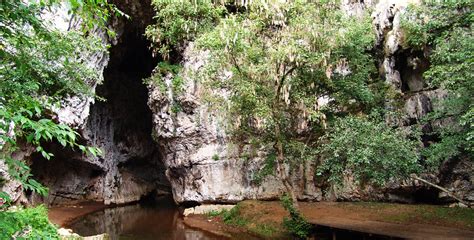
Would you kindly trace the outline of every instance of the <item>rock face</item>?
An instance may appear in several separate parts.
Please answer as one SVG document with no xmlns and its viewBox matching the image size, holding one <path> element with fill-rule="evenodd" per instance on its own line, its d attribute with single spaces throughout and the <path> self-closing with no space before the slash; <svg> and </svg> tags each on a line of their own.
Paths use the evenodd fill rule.
<svg viewBox="0 0 474 240">
<path fill-rule="evenodd" d="M 119 7 L 135 20 L 129 21 L 125 18 L 113 19 L 111 25 L 118 35 L 114 40 L 103 35 L 103 40 L 112 44 L 109 53 L 92 58 L 91 63 L 98 71 L 103 71 L 103 82 L 100 86 L 94 83 L 96 94 L 107 100 L 94 102 L 90 99 L 75 97 L 66 100 L 65 107 L 58 110 L 58 120 L 76 128 L 82 135 L 82 143 L 100 148 L 104 154 L 98 157 L 88 156 L 62 148 L 53 143 L 46 147 L 56 155 L 52 161 L 47 161 L 38 156 L 33 155 L 32 168 L 34 176 L 51 189 L 48 198 L 39 200 L 51 204 L 60 204 L 88 200 L 102 201 L 106 204 L 134 202 L 149 194 L 169 194 L 169 184 L 166 178 L 158 147 L 152 138 L 151 112 L 147 105 L 148 92 L 143 82 L 144 78 L 149 77 L 157 61 L 152 54 L 143 35 L 145 27 L 149 24 L 153 13 L 149 1 L 114 1 Z"/>
<path fill-rule="evenodd" d="M 375 5 L 375 10 L 372 16 L 377 39 L 376 47 L 380 52 L 380 69 L 382 76 L 403 98 L 403 104 L 401 108 L 402 116 L 395 119 L 387 119 L 391 124 L 395 124 L 409 131 L 411 126 L 418 123 L 429 113 L 437 109 L 437 101 L 447 97 L 447 92 L 442 89 L 429 89 L 422 76 L 429 66 L 429 62 L 426 57 L 429 53 L 406 48 L 403 43 L 403 32 L 400 28 L 400 18 L 410 3 L 419 3 L 415 0 L 400 1 L 386 0 Z M 407 180 L 400 182 L 392 182 L 383 189 L 374 189 L 370 187 L 361 189 L 353 185 L 351 179 L 346 179 L 344 187 L 335 193 L 337 199 L 346 200 L 372 199 L 385 201 L 438 203 L 446 201 L 453 201 L 446 194 L 417 181 Z M 422 177 L 449 190 L 466 201 L 471 201 L 474 193 L 473 164 L 469 159 L 451 159 L 444 163 L 438 171 L 423 175 Z M 428 134 L 437 128 L 451 124 L 450 119 L 426 123 L 422 127 L 423 134 L 422 139 L 425 145 L 437 140 Z M 395 108 L 394 103 L 390 102 L 386 106 L 391 109 Z"/>
<path fill-rule="evenodd" d="M 191 76 L 190 71 L 199 71 L 206 63 L 207 53 L 195 51 L 192 43 L 184 50 L 183 58 L 184 68 L 182 74 L 184 81 L 184 92 L 175 97 L 170 87 L 167 92 L 162 92 L 159 87 L 150 86 L 149 105 L 153 112 L 154 135 L 159 143 L 166 169 L 166 174 L 171 184 L 174 200 L 179 203 L 188 202 L 236 202 L 245 199 L 277 199 L 283 190 L 282 184 L 271 175 L 259 185 L 255 181 L 258 170 L 263 166 L 265 154 L 257 149 L 251 161 L 245 161 L 239 153 L 244 147 L 246 152 L 250 146 L 238 146 L 230 142 L 226 135 L 222 117 L 218 111 L 211 110 L 202 100 L 200 95 L 202 88 Z M 305 175 L 295 171 L 294 179 L 299 197 L 314 200 L 320 199 L 321 193 L 313 188 L 311 192 L 304 185 L 312 181 L 312 174 L 309 179 L 305 179 Z M 177 103 L 184 111 L 174 112 L 172 107 Z"/>
<path fill-rule="evenodd" d="M 204 68 L 209 53 L 195 50 L 191 42 L 182 53 L 184 92 L 176 93 L 169 90 L 163 93 L 159 86 L 150 85 L 147 89 L 141 80 L 150 75 L 157 62 L 153 57 L 143 36 L 144 29 L 151 21 L 153 13 L 149 1 L 119 0 L 114 3 L 132 17 L 131 21 L 113 19 L 112 24 L 118 35 L 116 39 L 109 39 L 102 34 L 104 41 L 113 44 L 109 54 L 92 55 L 90 64 L 94 65 L 98 71 L 104 71 L 104 84 L 96 87 L 97 94 L 108 100 L 94 102 L 90 99 L 77 96 L 67 100 L 66 108 L 58 109 L 58 120 L 74 127 L 80 131 L 83 143 L 99 147 L 105 154 L 100 157 L 87 156 L 63 148 L 53 143 L 46 147 L 55 154 L 55 160 L 47 161 L 33 154 L 32 168 L 34 176 L 50 188 L 50 195 L 45 199 L 38 199 L 51 204 L 70 203 L 74 201 L 94 200 L 108 203 L 124 203 L 138 200 L 147 194 L 172 192 L 175 201 L 179 203 L 232 203 L 246 199 L 277 199 L 284 189 L 279 180 L 271 175 L 258 182 L 258 173 L 265 163 L 266 153 L 261 149 L 255 149 L 248 143 L 233 144 L 227 136 L 222 113 L 207 106 L 202 97 L 203 88 L 190 73 Z M 422 117 L 436 108 L 435 101 L 446 96 L 446 92 L 439 89 L 427 89 L 422 75 L 429 65 L 425 53 L 403 48 L 403 34 L 400 28 L 400 14 L 404 12 L 408 3 L 418 1 L 359 1 L 345 0 L 342 7 L 350 15 L 360 15 L 369 8 L 374 8 L 373 21 L 377 39 L 376 48 L 379 52 L 379 66 L 382 76 L 404 98 L 402 118 L 388 120 L 406 128 L 420 121 Z M 413 181 L 391 183 L 385 189 L 361 188 L 354 185 L 349 173 L 342 189 L 328 189 L 323 196 L 321 188 L 327 188 L 316 184 L 314 178 L 314 166 L 308 163 L 304 168 L 293 169 L 290 175 L 300 200 L 353 200 L 427 201 L 440 202 L 448 199 L 437 191 Z M 474 201 L 474 164 L 468 160 L 458 159 L 444 164 L 440 171 L 424 177 L 451 190 L 468 201 Z M 17 199 L 21 197 L 22 190 L 18 183 L 10 182 L 7 189 Z M 443 124 L 449 124 L 449 122 L 427 123 L 423 129 L 426 133 Z M 25 147 L 22 157 L 32 155 Z M 166 84 L 171 85 L 171 76 L 167 76 Z M 176 111 L 176 106 L 180 106 L 181 111 Z M 30 200 L 39 200 L 30 195 Z M 426 137 L 425 142 L 433 140 Z M 387 107 L 393 107 L 389 101 Z M 0 172 L 4 169 L 0 164 Z"/>
</svg>

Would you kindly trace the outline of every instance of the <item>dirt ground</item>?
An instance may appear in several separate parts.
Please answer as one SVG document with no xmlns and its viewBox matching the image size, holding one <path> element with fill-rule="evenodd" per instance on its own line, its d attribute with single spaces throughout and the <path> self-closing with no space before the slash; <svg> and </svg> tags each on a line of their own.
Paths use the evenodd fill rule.
<svg viewBox="0 0 474 240">
<path fill-rule="evenodd" d="M 426 205 L 414 205 L 379 203 L 355 203 L 325 202 L 307 203 L 300 203 L 300 210 L 310 223 L 322 226 L 381 235 L 413 239 L 474 239 L 474 209 L 449 208 L 440 206 Z M 279 202 L 245 201 L 240 203 L 239 214 L 241 226 L 233 225 L 238 229 L 269 238 L 276 238 L 285 239 L 285 233 L 282 227 L 282 219 L 288 215 Z M 185 218 L 185 223 L 191 226 L 207 230 L 224 232 L 228 231 L 228 225 L 224 224 L 221 216 L 192 215 Z M 262 231 L 265 227 L 269 231 Z"/>
<path fill-rule="evenodd" d="M 184 223 L 189 227 L 206 231 L 218 236 L 222 237 L 222 239 L 237 239 L 254 240 L 261 239 L 257 234 L 253 234 L 245 228 L 237 226 L 231 226 L 223 223 L 222 218 L 214 218 L 212 219 L 205 215 L 191 215 L 188 217 L 184 217 Z"/>
</svg>

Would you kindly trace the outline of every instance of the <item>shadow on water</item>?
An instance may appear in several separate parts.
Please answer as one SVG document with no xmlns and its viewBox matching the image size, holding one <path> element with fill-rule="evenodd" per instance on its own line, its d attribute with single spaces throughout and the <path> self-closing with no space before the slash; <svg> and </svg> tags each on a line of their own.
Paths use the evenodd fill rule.
<svg viewBox="0 0 474 240">
<path fill-rule="evenodd" d="M 146 240 L 151 239 L 162 240 L 182 240 L 197 239 L 201 240 L 222 239 L 222 238 L 205 232 L 189 228 L 183 222 L 178 209 L 170 198 L 161 198 L 154 202 L 142 202 L 132 205 L 110 208 L 84 216 L 70 225 L 70 228 L 82 236 L 89 236 L 104 233 L 108 233 L 112 240 Z"/>
</svg>

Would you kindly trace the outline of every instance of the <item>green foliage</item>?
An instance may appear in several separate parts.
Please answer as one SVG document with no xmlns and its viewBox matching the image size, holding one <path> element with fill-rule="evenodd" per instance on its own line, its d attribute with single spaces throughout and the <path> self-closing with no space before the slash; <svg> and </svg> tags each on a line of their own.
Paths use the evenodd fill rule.
<svg viewBox="0 0 474 240">
<path fill-rule="evenodd" d="M 162 93 L 166 93 L 169 88 L 174 94 L 174 95 L 178 94 L 182 92 L 184 83 L 182 77 L 180 76 L 180 72 L 183 66 L 175 64 L 172 64 L 166 61 L 164 61 L 159 63 L 155 68 L 151 77 L 144 80 L 145 83 L 157 86 Z M 167 83 L 167 79 L 171 80 Z"/>
<path fill-rule="evenodd" d="M 456 1 L 446 1 L 442 2 L 430 1 L 423 1 L 423 3 L 419 5 L 411 5 L 406 13 L 402 17 L 401 24 L 405 37 L 404 43 L 406 47 L 412 47 L 421 49 L 429 45 L 435 45 L 438 38 L 444 34 L 453 30 L 459 27 L 469 27 L 472 23 L 472 12 L 473 3 L 469 0 L 458 0 Z"/>
<path fill-rule="evenodd" d="M 98 81 L 99 77 L 96 71 L 85 63 L 85 53 L 98 53 L 105 51 L 105 47 L 98 38 L 87 32 L 95 27 L 103 27 L 107 17 L 115 7 L 103 0 L 95 1 L 16 1 L 8 0 L 1 3 L 0 10 L 0 130 L 0 159 L 5 159 L 11 175 L 21 181 L 26 188 L 45 194 L 46 190 L 37 182 L 30 179 L 29 169 L 23 162 L 11 158 L 11 153 L 18 149 L 17 140 L 21 139 L 35 147 L 37 152 L 47 159 L 51 158 L 52 154 L 45 151 L 41 146 L 41 142 L 52 141 L 59 142 L 62 146 L 76 147 L 85 152 L 95 155 L 100 154 L 100 150 L 80 145 L 76 142 L 78 134 L 71 128 L 51 120 L 54 116 L 54 109 L 60 107 L 64 98 L 73 95 L 80 95 L 93 96 L 89 86 Z M 84 27 L 79 31 L 73 30 L 62 32 L 47 23 L 43 16 L 49 11 L 53 10 L 63 2 L 67 3 L 71 12 L 83 18 Z"/>
<path fill-rule="evenodd" d="M 166 61 L 164 61 L 159 63 L 155 68 L 151 77 L 144 80 L 145 83 L 153 86 L 158 87 L 159 91 L 164 94 L 168 94 L 168 90 L 172 91 L 173 102 L 171 106 L 171 112 L 175 114 L 182 111 L 182 108 L 177 98 L 184 90 L 184 81 L 181 75 L 182 66 L 177 64 L 172 64 Z"/>
<path fill-rule="evenodd" d="M 441 141 L 433 144 L 423 152 L 429 165 L 436 168 L 443 161 L 454 157 L 461 156 L 472 159 L 474 150 L 472 138 L 474 134 L 473 118 L 474 106 L 474 72 L 474 41 L 473 28 L 474 16 L 472 11 L 474 2 L 467 0 L 459 1 L 433 2 L 426 2 L 420 6 L 412 6 L 402 19 L 402 26 L 405 32 L 407 47 L 422 49 L 432 49 L 432 53 L 428 57 L 432 67 L 423 74 L 430 86 L 444 89 L 448 91 L 448 97 L 439 102 L 436 111 L 427 117 L 427 121 L 450 121 L 454 124 L 446 124 L 436 130 L 434 134 L 440 137 Z"/>
<path fill-rule="evenodd" d="M 275 173 L 276 154 L 274 152 L 270 152 L 265 159 L 265 161 L 262 168 L 257 172 L 253 178 L 254 181 L 258 184 L 262 183 L 262 182 L 267 176 L 274 175 Z"/>
<path fill-rule="evenodd" d="M 418 145 L 416 141 L 411 141 L 401 132 L 388 126 L 384 122 L 371 119 L 367 119 L 359 117 L 348 117 L 337 120 L 336 122 L 323 138 L 323 143 L 319 149 L 323 162 L 318 171 L 319 175 L 328 173 L 330 183 L 342 184 L 343 176 L 352 173 L 356 181 L 361 184 L 372 183 L 380 186 L 389 180 L 406 177 L 412 173 L 416 173 L 419 169 L 417 147 Z"/>
<path fill-rule="evenodd" d="M 220 88 L 229 91 L 231 104 L 227 106 L 227 101 L 217 101 L 228 113 L 234 135 L 240 135 L 240 139 L 256 136 L 271 142 L 278 138 L 287 138 L 295 135 L 295 124 L 290 116 L 304 115 L 316 129 L 321 124 L 322 111 L 338 111 L 347 105 L 354 105 L 354 109 L 370 105 L 374 98 L 369 85 L 375 72 L 374 62 L 367 52 L 373 45 L 374 37 L 370 30 L 370 22 L 367 17 L 362 20 L 345 17 L 332 5 L 321 4 L 298 1 L 267 6 L 263 2 L 255 1 L 246 13 L 228 15 L 214 30 L 204 33 L 196 40 L 199 47 L 211 51 L 211 59 L 205 70 L 196 73 L 204 83 L 213 88 Z M 335 107 L 322 110 L 317 107 L 317 96 L 331 95 Z M 342 74 L 332 70 L 347 63 L 353 74 Z M 274 124 L 280 124 L 284 133 L 280 136 L 274 136 Z M 225 78 L 221 77 L 223 70 L 232 71 L 232 76 Z M 239 121 L 234 120 L 239 116 Z"/>
<path fill-rule="evenodd" d="M 241 215 L 240 210 L 242 205 L 238 204 L 237 205 L 230 209 L 231 210 L 223 209 L 221 211 L 213 210 L 205 214 L 209 217 L 214 217 L 221 216 L 224 222 L 225 223 L 231 225 L 236 225 L 241 226 L 246 225 L 248 221 L 240 216 Z"/>
<path fill-rule="evenodd" d="M 368 51 L 373 46 L 374 38 L 369 17 L 355 19 L 344 16 L 335 4 L 321 4 L 317 2 L 302 1 L 268 4 L 263 1 L 254 1 L 247 6 L 247 10 L 241 13 L 229 14 L 211 31 L 202 33 L 196 40 L 198 48 L 210 51 L 210 59 L 205 69 L 194 74 L 210 89 L 221 89 L 229 94 L 229 101 L 220 100 L 209 102 L 228 113 L 229 129 L 235 139 L 242 141 L 258 137 L 262 146 L 270 146 L 277 142 L 282 143 L 286 163 L 297 166 L 306 161 L 314 159 L 314 153 L 306 140 L 297 134 L 298 120 L 293 116 L 299 116 L 308 123 L 308 131 L 313 131 L 319 135 L 325 124 L 325 115 L 342 111 L 368 111 L 377 102 L 370 86 L 375 82 L 376 71 L 373 59 Z M 328 96 L 332 98 L 331 104 L 324 108 L 319 108 L 316 96 Z M 212 90 L 207 93 L 218 99 L 220 92 Z M 222 74 L 228 70 L 232 74 Z M 345 67 L 350 71 L 341 71 Z M 271 168 L 264 166 L 264 171 Z"/>
<path fill-rule="evenodd" d="M 184 43 L 193 39 L 201 32 L 211 29 L 223 14 L 225 10 L 222 6 L 213 4 L 209 1 L 180 1 L 154 0 L 152 3 L 156 12 L 155 18 L 156 23 L 147 27 L 145 35 L 152 43 L 152 47 L 154 51 L 160 53 L 163 58 L 168 59 L 171 50 L 181 48 Z"/>
<path fill-rule="evenodd" d="M 9 207 L 11 203 L 11 199 L 9 195 L 6 192 L 0 191 L 0 211 L 5 209 L 5 208 Z M 0 186 L 2 186 L 1 183 Z"/>
<path fill-rule="evenodd" d="M 218 161 L 219 159 L 219 155 L 218 154 L 214 154 L 212 157 L 212 158 L 214 161 Z"/>
<path fill-rule="evenodd" d="M 248 224 L 248 220 L 240 216 L 240 211 L 241 205 L 237 204 L 236 206 L 231 209 L 227 211 L 224 210 L 221 214 L 222 214 L 222 218 L 224 222 L 224 223 L 232 225 L 241 226 Z"/>
<path fill-rule="evenodd" d="M 31 178 L 33 176 L 30 172 L 30 166 L 26 165 L 24 161 L 14 159 L 10 157 L 6 157 L 5 162 L 8 167 L 8 172 L 12 178 L 20 182 L 25 190 L 30 190 L 38 193 L 44 196 L 48 193 L 48 189 L 43 186 L 38 182 Z M 7 201 L 7 205 L 9 204 Z"/>
<path fill-rule="evenodd" d="M 224 213 L 222 211 L 212 210 L 211 211 L 206 213 L 207 216 L 213 218 L 211 217 L 216 217 Z"/>
<path fill-rule="evenodd" d="M 17 234 L 17 239 L 59 239 L 56 228 L 54 225 L 49 222 L 47 214 L 47 209 L 43 206 L 39 206 L 39 207 L 5 211 L 0 211 L 0 229 L 2 229 L 0 232 L 0 239 L 11 239 L 13 235 Z"/>
<path fill-rule="evenodd" d="M 285 217 L 283 220 L 283 225 L 290 233 L 299 238 L 304 239 L 310 234 L 312 227 L 312 225 L 305 220 L 305 219 L 297 209 L 293 206 L 292 200 L 286 195 L 281 198 L 281 202 L 284 208 L 290 213 L 290 217 Z"/>
</svg>

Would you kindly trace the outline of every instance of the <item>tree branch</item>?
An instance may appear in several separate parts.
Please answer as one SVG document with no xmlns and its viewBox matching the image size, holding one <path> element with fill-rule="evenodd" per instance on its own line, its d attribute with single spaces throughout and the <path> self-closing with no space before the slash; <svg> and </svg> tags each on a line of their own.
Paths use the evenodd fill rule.
<svg viewBox="0 0 474 240">
<path fill-rule="evenodd" d="M 278 97 L 282 87 L 284 84 L 284 82 L 287 76 L 293 72 L 293 71 L 298 67 L 294 66 L 293 67 L 288 70 L 288 71 L 284 73 L 280 79 L 279 83 L 277 85 L 276 98 Z"/>
<path fill-rule="evenodd" d="M 409 176 L 411 177 L 411 178 L 422 182 L 430 186 L 438 189 L 444 192 L 445 192 L 452 198 L 467 206 L 472 208 L 472 205 L 469 203 L 456 196 L 455 194 L 448 190 L 438 185 L 432 183 L 426 180 L 419 177 L 415 174 L 413 174 Z"/>
<path fill-rule="evenodd" d="M 242 71 L 235 58 L 233 54 L 231 52 L 230 56 L 232 63 L 239 73 L 241 75 L 247 78 L 247 79 L 251 79 L 250 76 L 249 76 Z"/>
</svg>

